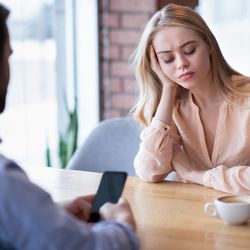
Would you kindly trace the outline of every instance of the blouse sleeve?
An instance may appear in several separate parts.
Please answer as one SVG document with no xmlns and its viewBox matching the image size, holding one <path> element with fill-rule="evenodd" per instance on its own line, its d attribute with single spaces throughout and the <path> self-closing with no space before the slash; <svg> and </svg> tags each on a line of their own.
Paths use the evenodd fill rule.
<svg viewBox="0 0 250 250">
<path fill-rule="evenodd" d="M 136 174 L 142 179 L 146 181 L 153 182 L 158 182 L 163 181 L 167 174 L 172 171 L 172 167 L 171 162 L 173 154 L 173 145 L 176 143 L 180 143 L 180 138 L 174 125 L 170 127 L 161 121 L 155 118 L 154 117 L 150 125 L 142 131 L 140 138 L 142 140 L 140 145 L 139 150 L 135 158 L 134 163 Z"/>
<path fill-rule="evenodd" d="M 177 175 L 180 180 L 199 184 L 221 191 L 233 194 L 239 194 L 250 195 L 250 166 L 242 166 L 228 167 L 224 165 L 220 165 L 212 169 L 208 170 L 201 170 L 194 167 L 190 162 L 185 154 L 179 150 L 175 150 L 174 156 L 172 161 Z"/>
<path fill-rule="evenodd" d="M 203 176 L 203 183 L 205 186 L 213 188 L 222 191 L 234 194 L 241 194 L 250 195 L 250 166 L 237 166 L 229 168 L 224 165 L 220 165 L 215 168 L 212 169 L 205 172 Z"/>
</svg>

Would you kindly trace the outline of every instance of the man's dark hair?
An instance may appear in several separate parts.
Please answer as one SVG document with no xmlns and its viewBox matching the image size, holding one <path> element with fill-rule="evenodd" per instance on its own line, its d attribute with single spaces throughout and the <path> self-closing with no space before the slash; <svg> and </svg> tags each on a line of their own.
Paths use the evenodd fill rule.
<svg viewBox="0 0 250 250">
<path fill-rule="evenodd" d="M 4 67 L 4 54 L 3 56 L 4 50 L 4 45 L 6 41 L 8 38 L 8 33 L 6 21 L 9 14 L 9 12 L 1 3 L 0 6 L 0 113 L 4 111 L 5 106 L 7 90 L 7 86 L 5 86 L 6 84 L 3 79 L 4 73 L 3 69 Z"/>
<path fill-rule="evenodd" d="M 0 56 L 2 59 L 3 49 L 4 42 L 7 37 L 7 33 L 6 20 L 9 14 L 9 12 L 1 3 L 0 6 Z"/>
</svg>

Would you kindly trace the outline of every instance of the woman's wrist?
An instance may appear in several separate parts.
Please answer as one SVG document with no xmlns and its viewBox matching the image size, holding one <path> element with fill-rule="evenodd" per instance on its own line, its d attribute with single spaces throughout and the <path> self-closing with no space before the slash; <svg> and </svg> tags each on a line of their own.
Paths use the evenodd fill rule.
<svg viewBox="0 0 250 250">
<path fill-rule="evenodd" d="M 177 90 L 177 85 L 171 86 L 167 85 L 169 86 L 164 85 L 162 91 L 162 96 L 165 95 L 167 95 L 173 97 L 175 99 L 176 94 Z"/>
<path fill-rule="evenodd" d="M 161 99 L 156 112 L 155 116 L 160 120 L 166 124 L 170 125 L 172 121 L 172 114 L 176 96 L 176 87 L 171 87 L 165 86 L 162 91 L 162 94 Z"/>
</svg>

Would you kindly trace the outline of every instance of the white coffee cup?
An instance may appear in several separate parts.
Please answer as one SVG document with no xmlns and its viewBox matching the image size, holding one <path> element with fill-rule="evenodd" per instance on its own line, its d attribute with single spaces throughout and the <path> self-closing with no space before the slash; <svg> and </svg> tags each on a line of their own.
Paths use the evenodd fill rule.
<svg viewBox="0 0 250 250">
<path fill-rule="evenodd" d="M 224 196 L 220 197 L 214 201 L 206 203 L 204 207 L 204 210 L 207 215 L 214 217 L 221 218 L 225 223 L 234 225 L 245 224 L 250 218 L 250 196 L 242 196 L 233 195 L 229 196 Z"/>
</svg>

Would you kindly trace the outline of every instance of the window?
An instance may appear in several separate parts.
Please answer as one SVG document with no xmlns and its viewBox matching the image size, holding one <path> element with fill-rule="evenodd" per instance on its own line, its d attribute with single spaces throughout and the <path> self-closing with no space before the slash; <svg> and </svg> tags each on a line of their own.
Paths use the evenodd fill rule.
<svg viewBox="0 0 250 250">
<path fill-rule="evenodd" d="M 0 129 L 3 142 L 1 146 L 1 151 L 13 158 L 22 163 L 28 163 L 45 164 L 45 156 L 46 138 L 55 134 L 56 128 L 56 91 L 55 78 L 56 46 L 52 28 L 53 22 L 54 0 L 36 0 L 30 1 L 26 0 L 14 1 L 8 1 L 6 0 L 2 1 L 11 11 L 8 22 L 10 32 L 12 48 L 14 52 L 10 59 L 11 71 L 11 77 L 8 94 L 6 110 L 0 117 Z"/>
<path fill-rule="evenodd" d="M 67 115 L 65 111 L 65 100 L 72 110 L 74 91 L 76 89 L 79 105 L 79 144 L 83 141 L 91 129 L 96 126 L 99 121 L 99 88 L 98 43 L 98 1 L 88 0 L 22 0 L 16 1 L 4 0 L 3 2 L 12 11 L 8 21 L 11 35 L 11 41 L 14 53 L 11 58 L 11 79 L 5 112 L 0 117 L 0 135 L 4 142 L 0 146 L 1 152 L 23 164 L 33 165 L 46 165 L 46 148 L 48 143 L 53 155 L 57 155 L 58 131 L 64 128 L 67 123 Z M 56 156 L 51 165 L 58 166 Z"/>
<path fill-rule="evenodd" d="M 198 10 L 205 20 L 217 39 L 223 54 L 230 65 L 239 72 L 249 76 L 250 74 L 250 29 L 248 28 L 250 24 L 250 1 L 246 0 L 200 0 Z"/>
</svg>

